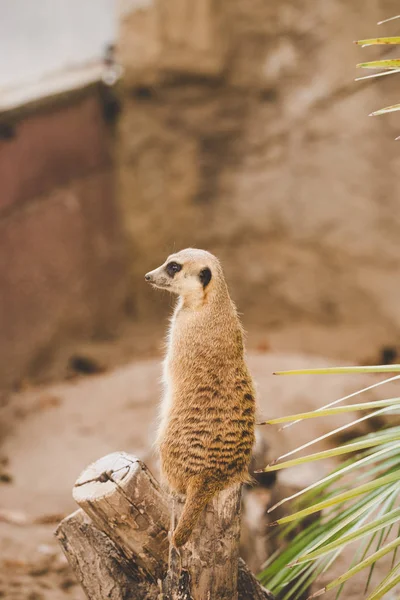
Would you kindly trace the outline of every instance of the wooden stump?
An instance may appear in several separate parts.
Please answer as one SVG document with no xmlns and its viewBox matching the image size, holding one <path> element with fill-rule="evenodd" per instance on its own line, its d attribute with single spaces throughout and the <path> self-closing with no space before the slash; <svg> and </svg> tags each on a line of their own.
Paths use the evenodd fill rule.
<svg viewBox="0 0 400 600">
<path fill-rule="evenodd" d="M 149 577 L 133 562 L 129 562 L 106 534 L 97 529 L 91 520 L 82 510 L 78 510 L 62 521 L 57 530 L 56 535 L 78 580 L 89 599 L 98 600 L 159 600 L 159 586 Z"/>
<path fill-rule="evenodd" d="M 103 458 L 89 466 L 78 479 L 73 490 L 73 496 L 82 509 L 62 521 L 57 530 L 56 534 L 77 577 L 90 600 L 237 600 L 270 600 L 274 598 L 261 586 L 242 561 L 238 564 L 240 489 L 235 487 L 218 495 L 205 510 L 188 543 L 178 553 L 176 549 L 171 550 L 168 563 L 168 532 L 170 525 L 170 500 L 143 463 L 137 458 L 124 453 L 114 453 Z M 177 515 L 181 510 L 181 503 L 175 499 L 174 505 Z M 169 570 L 168 574 L 161 594 L 161 583 Z"/>
<path fill-rule="evenodd" d="M 165 596 L 166 600 L 184 600 L 188 591 L 192 600 L 207 600 L 212 597 L 221 600 L 237 600 L 238 554 L 240 531 L 240 486 L 235 486 L 222 492 L 211 501 L 203 513 L 186 545 L 178 550 L 171 546 L 170 551 L 168 572 L 164 587 Z M 173 496 L 173 520 L 177 522 L 181 514 L 184 502 Z"/>
<path fill-rule="evenodd" d="M 134 561 L 155 580 L 164 578 L 167 565 L 169 544 L 167 535 L 169 527 L 169 505 L 168 498 L 144 464 L 140 460 L 125 453 L 113 453 L 90 465 L 79 477 L 73 489 L 73 497 L 78 504 L 92 520 L 98 529 L 104 531 L 128 559 Z"/>
</svg>

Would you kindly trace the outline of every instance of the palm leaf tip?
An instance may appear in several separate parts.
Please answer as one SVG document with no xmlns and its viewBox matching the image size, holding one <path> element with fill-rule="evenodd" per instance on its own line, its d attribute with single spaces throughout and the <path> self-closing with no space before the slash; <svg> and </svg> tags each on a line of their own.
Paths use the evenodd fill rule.
<svg viewBox="0 0 400 600">
<path fill-rule="evenodd" d="M 322 588 L 307 598 L 307 600 L 311 600 L 318 597 L 323 595 L 324 593 L 325 595 L 326 589 L 324 588 Z"/>
<path fill-rule="evenodd" d="M 354 41 L 355 44 L 364 47 L 375 45 L 395 45 L 400 44 L 400 37 L 382 37 L 378 38 L 374 38 L 359 40 Z"/>
<path fill-rule="evenodd" d="M 376 24 L 381 25 L 386 23 L 397 19 L 400 18 L 400 15 L 396 15 L 396 16 L 391 17 L 380 21 Z"/>
<path fill-rule="evenodd" d="M 394 364 L 390 365 L 357 366 L 355 366 L 326 367 L 290 370 L 277 371 L 272 374 L 277 375 L 314 375 L 343 374 L 357 374 L 368 373 L 372 374 L 381 373 L 396 373 L 400 372 L 400 364 Z"/>
<path fill-rule="evenodd" d="M 379 60 L 360 63 L 356 65 L 358 68 L 377 69 L 377 68 L 382 69 L 396 69 L 400 67 L 400 59 L 382 59 L 384 60 Z"/>
<path fill-rule="evenodd" d="M 256 474 L 268 472 L 277 464 L 280 459 L 279 458 L 274 460 L 265 467 L 261 469 L 254 470 L 255 475 Z"/>
<path fill-rule="evenodd" d="M 386 114 L 399 111 L 400 109 L 400 104 L 396 104 L 378 110 L 373 112 L 368 115 L 371 116 L 378 116 L 384 114 Z"/>
<path fill-rule="evenodd" d="M 397 74 L 400 70 L 400 69 L 390 69 L 379 73 L 375 73 L 365 76 L 355 78 L 355 81 L 361 81 L 389 75 Z"/>
</svg>

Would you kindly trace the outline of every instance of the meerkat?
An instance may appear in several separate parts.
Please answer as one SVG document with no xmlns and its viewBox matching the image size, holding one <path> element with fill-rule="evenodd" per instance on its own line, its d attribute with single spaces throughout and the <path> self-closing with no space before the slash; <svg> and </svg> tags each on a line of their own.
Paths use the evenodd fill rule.
<svg viewBox="0 0 400 600">
<path fill-rule="evenodd" d="M 144 276 L 156 288 L 165 289 L 179 296 L 170 324 L 163 375 L 164 394 L 161 406 L 160 424 L 156 443 L 159 449 L 162 475 L 170 490 L 186 496 L 184 508 L 172 537 L 173 546 L 180 547 L 186 543 L 201 513 L 213 496 L 233 484 L 249 481 L 248 468 L 251 458 L 254 441 L 255 413 L 255 390 L 244 357 L 243 331 L 235 306 L 230 297 L 220 262 L 209 252 L 197 249 L 185 249 L 168 257 L 164 264 Z"/>
</svg>

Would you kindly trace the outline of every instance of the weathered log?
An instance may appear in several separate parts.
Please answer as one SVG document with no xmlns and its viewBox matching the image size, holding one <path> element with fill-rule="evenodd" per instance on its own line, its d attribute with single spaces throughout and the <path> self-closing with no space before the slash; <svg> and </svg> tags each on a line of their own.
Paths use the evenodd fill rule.
<svg viewBox="0 0 400 600">
<path fill-rule="evenodd" d="M 73 489 L 73 497 L 78 504 L 92 520 L 98 529 L 105 532 L 128 559 L 132 560 L 148 573 L 154 581 L 163 578 L 167 569 L 168 553 L 169 505 L 168 498 L 144 464 L 137 458 L 124 453 L 113 453 L 93 463 L 80 475 Z"/>
<path fill-rule="evenodd" d="M 239 559 L 238 582 L 238 594 L 239 600 L 274 600 L 273 594 L 264 588 L 254 576 L 245 563 L 240 557 Z"/>
<path fill-rule="evenodd" d="M 178 551 L 171 546 L 168 572 L 164 588 L 166 600 L 183 600 L 190 593 L 190 597 L 194 600 L 207 600 L 211 597 L 221 600 L 237 600 L 237 588 L 240 528 L 240 485 L 235 486 L 223 491 L 214 498 L 203 512 L 188 542 Z M 185 502 L 175 496 L 173 500 L 173 520 L 177 522 L 181 514 Z"/>
<path fill-rule="evenodd" d="M 90 600 L 159 600 L 159 587 L 134 563 L 126 559 L 107 535 L 96 528 L 91 520 L 80 508 L 61 522 L 56 531 L 56 535 L 65 553 L 82 588 Z"/>
<path fill-rule="evenodd" d="M 178 551 L 171 546 L 170 548 L 168 573 L 163 586 L 165 600 L 206 600 L 210 599 L 227 600 L 273 600 L 273 595 L 262 587 L 238 555 L 240 532 L 240 513 L 241 491 L 239 485 L 220 493 L 206 508 L 186 545 Z M 175 526 L 183 507 L 183 501 L 175 497 L 173 501 L 171 531 Z M 203 531 L 208 531 L 205 537 Z M 236 564 L 238 568 L 231 568 Z"/>
<path fill-rule="evenodd" d="M 159 587 L 167 572 L 168 558 L 168 531 L 170 524 L 170 500 L 143 463 L 139 459 L 124 453 L 114 453 L 103 458 L 89 466 L 78 479 L 73 490 L 73 497 L 91 519 L 84 518 L 80 510 L 60 523 L 57 534 L 69 561 L 90 600 L 153 600 L 159 599 Z M 201 517 L 204 529 L 199 525 L 186 548 L 181 550 L 183 562 L 175 572 L 179 574 L 179 582 L 173 584 L 182 590 L 180 598 L 218 600 L 235 598 L 220 590 L 237 585 L 239 591 L 238 600 L 266 600 L 271 598 L 241 561 L 237 570 L 237 559 L 239 531 L 239 493 L 237 488 L 224 492 L 215 499 Z M 208 595 L 199 596 L 197 591 L 205 588 L 205 581 L 209 581 Z M 165 595 L 172 592 L 168 590 L 169 578 L 166 585 Z"/>
</svg>

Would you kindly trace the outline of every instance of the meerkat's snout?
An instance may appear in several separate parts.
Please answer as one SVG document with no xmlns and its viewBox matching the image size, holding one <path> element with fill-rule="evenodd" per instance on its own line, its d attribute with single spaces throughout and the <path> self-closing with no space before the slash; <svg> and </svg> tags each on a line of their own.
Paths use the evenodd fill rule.
<svg viewBox="0 0 400 600">
<path fill-rule="evenodd" d="M 167 273 L 162 264 L 162 266 L 152 271 L 145 274 L 145 280 L 155 287 L 164 289 L 171 287 L 169 278 Z"/>
<path fill-rule="evenodd" d="M 155 287 L 164 289 L 171 287 L 171 282 L 167 272 L 164 265 L 160 265 L 162 266 L 157 269 L 152 270 L 154 271 L 150 271 L 144 276 L 145 280 Z"/>
</svg>

